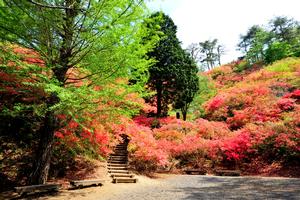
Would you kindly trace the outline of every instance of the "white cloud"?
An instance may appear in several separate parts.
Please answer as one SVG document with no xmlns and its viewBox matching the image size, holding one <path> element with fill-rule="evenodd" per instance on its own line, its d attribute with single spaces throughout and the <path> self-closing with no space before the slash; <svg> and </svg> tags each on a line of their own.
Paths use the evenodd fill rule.
<svg viewBox="0 0 300 200">
<path fill-rule="evenodd" d="M 223 62 L 228 62 L 236 59 L 239 54 L 240 53 L 235 51 L 239 38 L 239 34 L 244 34 L 250 26 L 257 24 L 267 24 L 269 20 L 276 16 L 288 16 L 300 21 L 300 14 L 299 10 L 300 4 L 300 0 L 216 0 L 158 0 L 148 3 L 151 10 L 161 10 L 167 13 L 174 21 L 178 28 L 177 36 L 182 42 L 184 48 L 191 43 L 199 42 L 209 39 L 217 38 L 221 43 L 225 45 L 227 52 L 223 59 Z"/>
</svg>

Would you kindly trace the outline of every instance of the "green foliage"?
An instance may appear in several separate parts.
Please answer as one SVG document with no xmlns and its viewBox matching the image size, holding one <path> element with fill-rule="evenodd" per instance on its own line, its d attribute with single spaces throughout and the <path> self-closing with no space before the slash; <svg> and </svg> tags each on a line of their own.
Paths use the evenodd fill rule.
<svg viewBox="0 0 300 200">
<path fill-rule="evenodd" d="M 35 50 L 45 62 L 45 68 L 35 64 L 17 63 L 22 65 L 21 69 L 14 70 L 9 74 L 16 74 L 19 78 L 26 77 L 29 73 L 38 79 L 37 83 L 21 81 L 25 86 L 41 88 L 47 94 L 56 94 L 59 99 L 58 103 L 42 108 L 43 112 L 39 110 L 36 104 L 32 105 L 37 114 L 42 117 L 48 110 L 57 113 L 67 113 L 73 116 L 79 115 L 79 111 L 85 112 L 93 110 L 96 104 L 92 103 L 95 99 L 105 96 L 109 98 L 114 95 L 112 91 L 95 91 L 92 85 L 104 86 L 120 77 L 134 77 L 146 72 L 151 60 L 143 59 L 144 55 L 153 45 L 157 38 L 153 37 L 146 41 L 141 41 L 148 33 L 146 27 L 143 27 L 142 20 L 145 16 L 145 8 L 142 4 L 125 0 L 121 1 L 104 1 L 100 3 L 96 1 L 74 1 L 69 12 L 63 9 L 40 6 L 24 0 L 20 1 L 3 1 L 5 6 L 0 8 L 0 31 L 2 40 L 17 43 L 22 46 Z M 142 91 L 146 78 L 142 78 L 137 84 L 126 87 L 131 91 Z M 52 76 L 42 74 L 41 71 L 54 74 Z M 52 5 L 59 8 L 60 4 L 57 2 Z M 15 110 L 22 110 L 20 103 Z M 47 5 L 48 1 L 42 1 L 41 5 Z M 70 78 L 69 72 L 77 74 Z M 6 71 L 13 70 L 4 65 Z M 81 83 L 80 87 L 75 85 Z"/>
<path fill-rule="evenodd" d="M 240 72 L 244 71 L 250 67 L 252 66 L 246 61 L 248 60 L 242 60 L 242 61 L 236 64 L 233 69 L 234 72 Z"/>
<path fill-rule="evenodd" d="M 217 65 L 221 65 L 221 56 L 225 53 L 224 46 L 219 44 L 217 39 L 212 39 L 214 40 L 207 40 L 202 42 L 190 44 L 186 50 L 195 61 L 196 62 L 201 63 L 200 67 L 200 71 L 210 70 Z"/>
<path fill-rule="evenodd" d="M 299 67 L 300 62 L 299 58 L 287 58 L 275 62 L 271 65 L 267 66 L 265 69 L 269 71 L 276 72 L 296 72 Z"/>
<path fill-rule="evenodd" d="M 177 70 L 179 70 L 178 74 L 180 74 L 177 78 L 176 83 L 176 87 L 177 93 L 175 97 L 174 106 L 175 109 L 181 109 L 183 117 L 183 120 L 187 120 L 186 119 L 187 112 L 191 102 L 192 102 L 199 89 L 199 79 L 197 74 L 198 70 L 192 59 L 186 54 L 182 55 L 184 56 L 183 61 L 181 67 Z"/>
<path fill-rule="evenodd" d="M 142 24 L 147 15 L 146 8 L 143 2 L 127 0 L 112 0 L 108 1 L 86 0 L 49 1 L 3 0 L 4 6 L 0 7 L 0 41 L 9 42 L 16 46 L 11 49 L 22 47 L 23 51 L 19 53 L 26 56 L 33 55 L 43 61 L 38 63 L 30 63 L 26 57 L 25 62 L 14 69 L 22 86 L 28 87 L 27 93 L 32 95 L 34 100 L 27 103 L 18 100 L 21 95 L 12 95 L 17 100 L 11 104 L 8 100 L 5 106 L 11 113 L 15 111 L 24 113 L 28 106 L 32 107 L 32 115 L 39 117 L 40 125 L 35 128 L 42 135 L 40 143 L 40 150 L 38 154 L 37 163 L 41 163 L 33 176 L 33 183 L 42 183 L 46 181 L 47 167 L 51 153 L 48 149 L 52 146 L 54 132 L 62 127 L 57 115 L 64 115 L 76 118 L 81 121 L 89 119 L 87 113 L 93 114 L 99 110 L 99 102 L 111 100 L 112 101 L 121 99 L 125 92 L 120 92 L 118 87 L 114 88 L 119 79 L 128 79 L 147 72 L 149 64 L 153 61 L 146 58 L 146 53 L 152 48 L 156 41 L 156 37 L 151 37 L 146 41 L 142 39 L 149 35 L 147 28 Z M 131 102 L 125 101 L 118 106 L 114 106 L 110 109 L 105 109 L 102 112 L 133 114 Z M 147 79 L 141 79 L 139 83 L 122 88 L 132 91 L 142 91 L 142 84 Z M 8 62 L 0 64 L 5 65 L 5 74 L 11 70 Z M 39 94 L 34 94 L 35 90 L 41 90 Z M 39 68 L 41 73 L 36 73 Z M 13 72 L 8 74 L 14 76 Z M 2 51 L 6 51 L 4 46 Z M 12 91 L 15 93 L 20 91 Z"/>
<path fill-rule="evenodd" d="M 251 27 L 246 34 L 240 37 L 240 42 L 238 46 L 241 51 L 245 53 L 246 58 L 250 63 L 254 63 L 262 61 L 268 64 L 280 59 L 292 56 L 299 56 L 300 27 L 298 22 L 292 19 L 285 17 L 276 17 L 270 21 L 268 27 L 261 27 L 256 25 Z"/>
<path fill-rule="evenodd" d="M 245 53 L 247 53 L 252 45 L 253 42 L 256 36 L 256 33 L 262 31 L 262 29 L 261 27 L 257 25 L 254 25 L 250 27 L 245 35 L 241 35 L 240 37 L 240 41 L 238 45 L 239 50 L 240 50 Z"/>
<path fill-rule="evenodd" d="M 202 117 L 205 113 L 203 106 L 203 104 L 211 98 L 215 96 L 217 92 L 214 86 L 213 82 L 210 81 L 207 76 L 201 75 L 199 75 L 199 89 L 193 101 L 190 106 L 191 108 L 192 114 L 193 112 L 195 116 L 193 117 L 197 118 Z"/>
<path fill-rule="evenodd" d="M 156 60 L 155 64 L 152 65 L 149 69 L 149 74 L 148 89 L 156 91 L 156 99 L 155 99 L 157 106 L 157 115 L 158 117 L 167 115 L 168 109 L 168 105 L 174 103 L 176 100 L 176 96 L 180 96 L 183 98 L 189 98 L 183 101 L 189 103 L 191 100 L 192 89 L 188 91 L 187 86 L 192 86 L 188 83 L 189 79 L 194 80 L 196 68 L 192 66 L 193 62 L 186 54 L 182 48 L 181 49 L 180 43 L 176 36 L 176 27 L 174 23 L 171 18 L 163 13 L 158 12 L 151 15 L 147 23 L 147 27 L 154 27 L 155 29 L 159 27 L 158 34 L 164 34 L 156 46 L 152 51 L 147 54 L 149 58 Z M 183 93 L 179 94 L 182 89 L 186 90 Z"/>
<path fill-rule="evenodd" d="M 208 40 L 199 43 L 199 48 L 201 59 L 202 57 L 201 61 L 207 70 L 211 70 L 217 64 L 221 65 L 221 60 L 220 62 L 221 54 L 225 53 L 222 46 L 218 44 L 218 40 L 216 39 L 213 40 Z"/>
<path fill-rule="evenodd" d="M 270 38 L 270 36 L 268 32 L 262 29 L 258 29 L 256 32 L 254 37 L 251 43 L 251 45 L 246 55 L 247 60 L 251 63 L 260 62 L 258 61 L 264 60 L 265 52 L 265 45 L 269 42 Z"/>
<path fill-rule="evenodd" d="M 285 42 L 273 42 L 266 51 L 265 60 L 266 63 L 271 63 L 277 60 L 280 60 L 284 58 L 289 57 L 293 55 L 292 50 L 292 49 L 291 45 Z"/>
</svg>

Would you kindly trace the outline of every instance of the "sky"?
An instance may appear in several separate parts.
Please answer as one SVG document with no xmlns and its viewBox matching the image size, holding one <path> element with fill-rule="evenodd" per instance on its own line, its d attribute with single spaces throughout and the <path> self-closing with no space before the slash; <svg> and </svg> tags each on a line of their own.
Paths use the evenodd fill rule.
<svg viewBox="0 0 300 200">
<path fill-rule="evenodd" d="M 162 11 L 170 16 L 173 20 L 177 27 L 177 36 L 182 43 L 183 48 L 186 48 L 189 44 L 201 42 L 210 39 L 217 38 L 220 44 L 225 46 L 226 53 L 221 60 L 223 64 L 234 60 L 241 55 L 236 49 L 239 41 L 239 36 L 246 33 L 249 28 L 253 25 L 266 25 L 270 20 L 276 16 L 285 16 L 300 21 L 300 0 L 152 0 L 147 4 L 151 11 Z"/>
</svg>

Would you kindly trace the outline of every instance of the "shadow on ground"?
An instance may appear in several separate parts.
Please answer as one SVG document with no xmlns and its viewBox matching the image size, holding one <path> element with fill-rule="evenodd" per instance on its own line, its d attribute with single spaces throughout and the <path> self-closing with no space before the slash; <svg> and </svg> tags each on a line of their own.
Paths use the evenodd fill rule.
<svg viewBox="0 0 300 200">
<path fill-rule="evenodd" d="M 238 178 L 228 177 L 225 178 L 221 177 L 203 177 L 205 176 L 199 178 L 198 183 L 193 187 L 178 187 L 169 192 L 182 193 L 186 194 L 184 199 L 190 200 L 199 199 L 289 199 L 293 200 L 300 199 L 300 179 L 286 179 L 258 178 L 236 177 Z"/>
</svg>

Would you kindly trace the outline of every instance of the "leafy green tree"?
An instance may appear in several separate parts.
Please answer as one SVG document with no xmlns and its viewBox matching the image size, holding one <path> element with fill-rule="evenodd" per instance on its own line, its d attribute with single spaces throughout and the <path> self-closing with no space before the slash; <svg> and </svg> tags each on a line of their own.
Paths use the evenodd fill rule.
<svg viewBox="0 0 300 200">
<path fill-rule="evenodd" d="M 271 63 L 277 60 L 290 56 L 300 56 L 300 44 L 299 46 L 300 38 L 300 29 L 299 22 L 289 18 L 285 17 L 276 17 L 270 21 L 269 26 L 266 28 L 256 25 L 250 27 L 245 35 L 240 36 L 240 41 L 238 45 L 239 50 L 245 53 L 246 59 L 251 63 L 262 61 L 266 63 Z"/>
<path fill-rule="evenodd" d="M 253 25 L 255 26 L 250 27 L 245 35 L 240 35 L 240 41 L 238 45 L 238 49 L 245 53 L 246 54 L 249 50 L 252 45 L 253 42 L 255 38 L 257 33 L 263 30 L 263 28 L 257 25 Z"/>
<path fill-rule="evenodd" d="M 182 113 L 183 119 L 184 120 L 186 120 L 187 112 L 190 105 L 193 100 L 199 89 L 199 79 L 197 74 L 198 70 L 194 60 L 191 58 L 189 54 L 185 53 L 183 53 L 182 65 L 181 66 L 178 70 L 180 71 L 177 73 L 181 75 L 177 77 L 176 85 L 176 89 L 177 93 L 175 97 L 174 108 L 176 109 L 180 109 Z"/>
<path fill-rule="evenodd" d="M 270 45 L 266 51 L 265 56 L 265 62 L 269 64 L 270 63 L 274 62 L 274 61 L 282 59 L 293 55 L 292 48 L 292 46 L 286 42 L 282 42 L 276 41 L 271 44 Z"/>
<path fill-rule="evenodd" d="M 257 30 L 253 39 L 250 47 L 246 55 L 247 60 L 251 62 L 249 63 L 256 63 L 254 62 L 264 61 L 265 57 L 265 52 L 268 47 L 270 40 L 270 36 L 269 32 L 268 32 L 263 29 L 259 29 L 261 30 Z"/>
<path fill-rule="evenodd" d="M 277 16 L 279 17 L 276 17 L 269 22 L 269 25 L 271 29 L 271 31 L 274 35 L 275 38 L 280 41 L 285 41 L 289 43 L 293 42 L 299 33 L 299 23 L 293 19 L 290 19 L 286 17 L 282 16 Z"/>
<path fill-rule="evenodd" d="M 218 44 L 218 40 L 216 39 L 212 39 L 214 40 L 207 40 L 203 42 L 199 42 L 199 47 L 201 62 L 202 63 L 204 64 L 207 70 L 210 70 L 213 69 L 218 63 L 220 66 L 221 62 L 221 55 L 225 54 L 224 53 L 224 48 L 222 45 Z"/>
<path fill-rule="evenodd" d="M 216 52 L 215 54 L 214 50 L 216 47 L 217 43 L 217 39 L 215 39 L 211 41 L 209 40 L 205 40 L 207 41 L 201 42 L 199 43 L 200 49 L 201 54 L 202 52 L 203 58 L 201 61 L 202 63 L 206 63 L 206 68 L 209 70 L 213 68 L 215 64 L 217 57 Z"/>
<path fill-rule="evenodd" d="M 279 16 L 281 17 L 276 17 L 269 22 L 270 30 L 270 34 L 274 35 L 273 36 L 272 42 L 269 46 L 266 52 L 266 63 L 271 63 L 275 61 L 286 57 L 293 56 L 300 56 L 300 27 L 299 22 L 298 22 L 293 19 L 288 19 L 290 18 Z"/>
<path fill-rule="evenodd" d="M 271 39 L 270 34 L 270 33 L 263 28 L 257 25 L 253 25 L 255 26 L 250 27 L 245 35 L 241 35 L 240 37 L 240 41 L 238 45 L 239 50 L 240 50 L 245 53 L 246 59 L 251 63 L 257 62 L 263 60 L 265 55 L 265 50 L 267 46 Z"/>
<path fill-rule="evenodd" d="M 149 69 L 149 80 L 147 85 L 150 90 L 156 91 L 156 95 L 157 117 L 166 116 L 168 111 L 168 105 L 173 103 L 176 92 L 176 86 L 177 78 L 181 75 L 177 72 L 182 66 L 182 53 L 183 51 L 180 45 L 180 43 L 176 36 L 177 28 L 172 19 L 167 15 L 161 12 L 157 12 L 150 16 L 150 20 L 148 26 L 159 27 L 158 31 L 162 33 L 163 35 L 160 40 L 156 46 L 152 51 L 147 54 L 149 58 L 156 60 L 155 64 L 152 65 Z"/>
<path fill-rule="evenodd" d="M 32 76 L 37 78 L 37 82 L 25 84 L 32 84 L 44 90 L 45 94 L 43 102 L 39 105 L 32 105 L 40 120 L 39 132 L 40 136 L 39 145 L 37 152 L 37 157 L 31 179 L 32 184 L 46 183 L 51 158 L 55 131 L 60 128 L 58 114 L 66 114 L 74 118 L 82 116 L 84 112 L 93 111 L 96 105 L 94 101 L 99 97 L 104 95 L 103 92 L 95 91 L 92 85 L 103 85 L 113 82 L 116 78 L 121 76 L 125 77 L 130 75 L 130 71 L 140 72 L 146 70 L 150 61 L 145 59 L 145 54 L 152 45 L 152 41 L 145 42 L 141 40 L 146 34 L 142 26 L 142 21 L 145 17 L 145 8 L 143 1 L 133 0 L 59 0 L 55 1 L 43 0 L 4 0 L 0 9 L 0 39 L 4 42 L 10 42 L 34 50 L 45 62 L 43 70 L 31 72 Z M 70 77 L 68 71 L 78 72 L 78 76 Z M 82 87 L 76 87 L 74 83 L 83 82 Z M 28 107 L 20 104 L 17 109 Z M 20 71 L 16 70 L 13 72 L 22 75 Z M 30 71 L 29 67 L 23 66 L 28 70 Z"/>
</svg>

